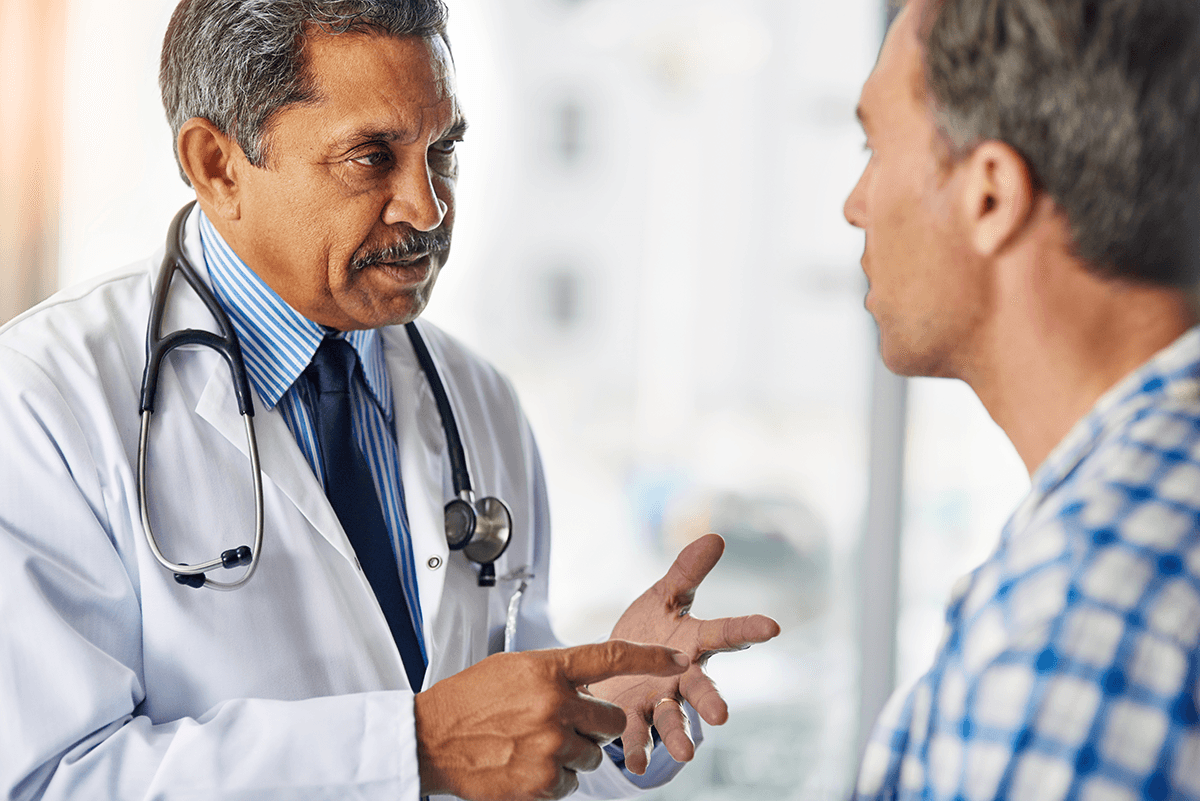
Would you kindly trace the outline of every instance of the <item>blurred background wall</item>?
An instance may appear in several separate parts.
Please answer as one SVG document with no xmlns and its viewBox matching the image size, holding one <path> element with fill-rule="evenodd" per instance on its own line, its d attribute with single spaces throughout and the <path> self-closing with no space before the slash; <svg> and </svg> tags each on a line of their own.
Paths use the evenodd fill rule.
<svg viewBox="0 0 1200 801">
<path fill-rule="evenodd" d="M 62 157 L 64 57 L 66 0 L 0 0 L 0 267 L 0 320 L 6 320 L 50 293 L 57 285 L 57 275 Z"/>
<path fill-rule="evenodd" d="M 866 161 L 853 109 L 896 2 L 864 0 L 449 0 L 461 100 L 472 125 L 462 158 L 455 252 L 426 314 L 505 370 L 519 389 L 544 453 L 555 528 L 551 600 L 559 635 L 574 643 L 602 638 L 625 605 L 660 574 L 686 541 L 712 529 L 727 537 L 728 553 L 696 599 L 698 616 L 765 611 L 784 625 L 777 642 L 709 664 L 733 707 L 727 726 L 709 730 L 697 761 L 654 799 L 828 799 L 845 797 L 868 723 L 893 687 L 919 676 L 936 646 L 949 585 L 984 557 L 1028 483 L 1015 453 L 964 385 L 893 377 L 876 359 L 874 324 L 862 308 L 861 235 L 843 221 L 840 207 Z M 60 285 L 88 279 L 160 248 L 170 217 L 190 196 L 176 172 L 156 86 L 157 52 L 173 0 L 0 0 L 0 318 L 4 320 Z"/>
</svg>

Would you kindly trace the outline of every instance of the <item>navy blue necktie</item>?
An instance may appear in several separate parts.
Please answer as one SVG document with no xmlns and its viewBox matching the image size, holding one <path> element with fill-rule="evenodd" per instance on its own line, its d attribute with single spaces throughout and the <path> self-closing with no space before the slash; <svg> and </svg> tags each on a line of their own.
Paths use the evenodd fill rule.
<svg viewBox="0 0 1200 801">
<path fill-rule="evenodd" d="M 421 690 L 426 667 L 401 585 L 396 559 L 368 464 L 352 434 L 350 382 L 357 371 L 357 358 L 353 347 L 343 339 L 327 338 L 323 340 L 305 374 L 315 392 L 314 421 L 323 464 L 325 491 L 343 527 L 382 609 L 399 650 L 413 691 Z"/>
</svg>

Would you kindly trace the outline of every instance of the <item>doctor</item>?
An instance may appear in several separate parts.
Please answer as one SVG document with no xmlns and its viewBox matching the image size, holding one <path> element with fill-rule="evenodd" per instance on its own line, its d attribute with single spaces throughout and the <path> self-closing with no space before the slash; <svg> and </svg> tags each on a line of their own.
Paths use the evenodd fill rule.
<svg viewBox="0 0 1200 801">
<path fill-rule="evenodd" d="M 429 323 L 418 324 L 457 421 L 476 491 L 505 500 L 512 513 L 511 541 L 494 563 L 495 586 L 480 587 L 479 566 L 447 547 L 443 505 L 454 496 L 446 440 L 430 381 L 402 327 L 422 312 L 449 249 L 454 216 L 455 150 L 464 133 L 440 0 L 182 0 L 164 42 L 161 83 L 180 166 L 199 203 L 182 224 L 182 253 L 231 319 L 247 363 L 262 470 L 263 538 L 253 576 L 232 592 L 181 585 L 155 558 L 142 523 L 137 475 L 140 383 L 146 360 L 146 329 L 164 254 L 56 296 L 0 330 L 0 789 L 5 798 L 410 799 L 438 793 L 481 799 L 628 796 L 642 783 L 664 782 L 692 753 L 687 706 L 709 723 L 723 723 L 728 710 L 702 668 L 707 655 L 770 639 L 779 627 L 763 616 L 699 622 L 687 613 L 696 588 L 721 555 L 720 538 L 708 537 L 685 549 L 667 575 L 628 608 L 606 643 L 547 651 L 557 646 L 547 620 L 548 515 L 538 450 L 508 382 Z M 253 539 L 255 495 L 243 426 L 225 358 L 211 350 L 186 346 L 162 366 L 148 458 L 146 507 L 160 546 L 174 561 L 195 563 Z M 163 330 L 215 329 L 214 315 L 192 288 L 177 280 L 169 291 Z M 361 500 L 363 475 L 379 508 Z"/>
</svg>

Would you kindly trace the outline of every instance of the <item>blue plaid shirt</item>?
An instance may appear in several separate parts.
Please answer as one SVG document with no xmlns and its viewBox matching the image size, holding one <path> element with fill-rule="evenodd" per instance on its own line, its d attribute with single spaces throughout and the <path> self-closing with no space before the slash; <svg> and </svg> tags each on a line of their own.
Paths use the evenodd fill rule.
<svg viewBox="0 0 1200 801">
<path fill-rule="evenodd" d="M 931 670 L 909 691 L 896 694 L 883 712 L 862 762 L 856 796 L 860 799 L 1157 799 L 1200 799 L 1200 725 L 1198 719 L 1200 616 L 1200 328 L 1194 328 L 1104 395 L 1036 471 L 1031 492 L 1006 525 L 994 555 L 956 585 L 948 610 L 944 638 Z"/>
<path fill-rule="evenodd" d="M 381 500 L 381 506 L 397 560 L 401 581 L 423 655 L 428 659 L 423 638 L 422 616 L 401 480 L 393 416 L 392 389 L 384 360 L 382 338 L 378 330 L 361 330 L 336 334 L 296 312 L 236 255 L 204 214 L 197 210 L 205 260 L 216 296 L 230 318 L 243 352 L 248 379 L 267 410 L 278 409 L 319 480 L 323 475 L 320 450 L 317 442 L 311 410 L 315 400 L 309 382 L 298 380 L 312 359 L 325 335 L 342 336 L 353 346 L 361 364 L 365 381 L 351 383 L 354 437 L 367 462 Z"/>
</svg>

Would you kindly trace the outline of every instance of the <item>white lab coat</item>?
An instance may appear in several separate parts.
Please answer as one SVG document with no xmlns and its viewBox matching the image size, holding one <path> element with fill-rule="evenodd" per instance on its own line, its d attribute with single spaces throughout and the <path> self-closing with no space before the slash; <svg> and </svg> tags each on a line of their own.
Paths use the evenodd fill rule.
<svg viewBox="0 0 1200 801">
<path fill-rule="evenodd" d="M 139 393 L 153 285 L 162 253 L 149 260 L 54 297 L 0 330 L 0 724 L 0 787 L 9 799 L 417 799 L 419 788 L 410 687 L 386 622 L 330 505 L 281 416 L 258 406 L 255 418 L 264 476 L 265 534 L 259 571 L 243 588 L 227 593 L 181 587 L 155 560 L 142 534 L 136 480 Z M 520 611 L 519 648 L 556 646 L 547 618 L 548 515 L 538 452 L 513 390 L 504 378 L 431 324 L 420 324 L 454 407 L 477 492 L 505 498 L 514 512 L 513 542 L 496 564 L 497 587 L 478 588 L 475 570 L 460 553 L 449 554 L 443 532 L 442 503 L 452 495 L 444 437 L 432 395 L 402 328 L 384 330 L 385 354 L 395 392 L 396 429 L 428 651 L 427 686 L 497 651 L 515 582 L 503 577 L 523 568 L 534 574 Z M 253 501 L 244 432 L 224 359 L 210 350 L 189 349 L 174 356 L 163 370 L 149 456 L 151 519 L 168 558 L 195 563 L 252 540 Z M 179 280 L 172 291 L 168 328 L 213 326 L 194 294 Z M 630 796 L 638 792 L 607 759 L 597 772 L 581 776 L 581 791 L 592 797 Z M 187 225 L 187 254 L 203 273 L 195 214 Z"/>
</svg>

